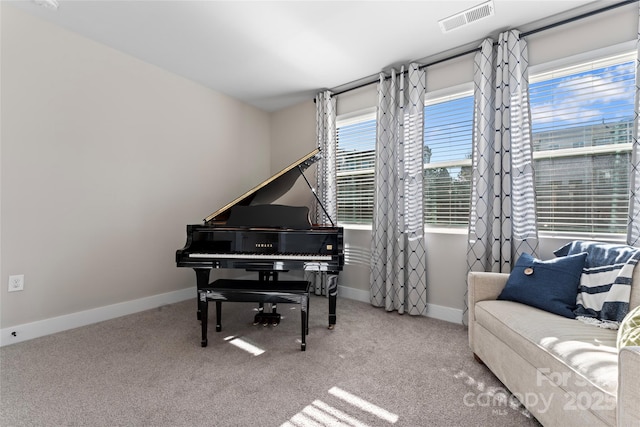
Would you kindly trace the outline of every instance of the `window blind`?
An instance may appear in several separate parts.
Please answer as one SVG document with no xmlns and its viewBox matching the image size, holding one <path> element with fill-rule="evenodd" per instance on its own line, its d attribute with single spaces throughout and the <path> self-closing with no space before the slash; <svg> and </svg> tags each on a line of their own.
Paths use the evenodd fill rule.
<svg viewBox="0 0 640 427">
<path fill-rule="evenodd" d="M 625 233 L 628 202 L 630 156 L 634 113 L 635 75 L 635 55 L 629 54 L 607 58 L 532 76 L 530 90 L 538 217 L 539 231 L 591 233 Z"/>
<path fill-rule="evenodd" d="M 473 113 L 473 96 L 466 92 L 429 101 L 425 107 L 424 134 L 424 216 L 426 225 L 442 227 L 463 226 L 468 223 L 470 197 Z"/>
<path fill-rule="evenodd" d="M 590 233 L 625 233 L 628 206 L 629 170 L 634 112 L 635 76 L 635 53 L 628 53 L 535 74 L 530 77 L 530 94 L 539 231 Z M 430 100 L 425 104 L 424 147 L 424 218 L 427 226 L 448 227 L 465 226 L 468 222 L 470 193 L 473 110 L 473 97 L 470 91 Z M 372 222 L 374 186 L 375 114 L 371 112 L 349 119 L 339 119 L 337 128 L 338 154 L 337 158 L 338 220 L 345 223 L 368 224 Z"/>
<path fill-rule="evenodd" d="M 337 120 L 337 213 L 338 221 L 345 223 L 360 224 L 371 224 L 373 212 L 375 154 L 376 125 L 375 114 L 369 114 L 350 120 Z"/>
</svg>

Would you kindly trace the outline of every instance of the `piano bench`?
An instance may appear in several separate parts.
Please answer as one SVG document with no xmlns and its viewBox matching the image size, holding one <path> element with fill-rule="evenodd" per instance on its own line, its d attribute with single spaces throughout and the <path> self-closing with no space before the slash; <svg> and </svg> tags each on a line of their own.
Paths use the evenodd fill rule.
<svg viewBox="0 0 640 427">
<path fill-rule="evenodd" d="M 198 308 L 200 315 L 202 334 L 201 347 L 207 347 L 208 305 L 208 301 L 216 301 L 216 331 L 221 332 L 221 306 L 223 301 L 236 302 L 243 302 L 270 303 L 274 304 L 281 303 L 295 303 L 300 305 L 301 317 L 301 350 L 306 351 L 306 336 L 308 332 L 309 291 L 311 283 L 307 281 L 268 281 L 225 279 L 219 279 L 198 290 Z M 269 317 L 268 313 L 265 317 Z"/>
</svg>

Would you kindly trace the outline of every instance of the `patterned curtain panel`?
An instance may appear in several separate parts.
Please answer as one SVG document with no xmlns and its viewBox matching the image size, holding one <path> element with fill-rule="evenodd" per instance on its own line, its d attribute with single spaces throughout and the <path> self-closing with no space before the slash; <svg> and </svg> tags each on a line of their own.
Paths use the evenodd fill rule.
<svg viewBox="0 0 640 427">
<path fill-rule="evenodd" d="M 401 314 L 405 312 L 414 315 L 425 314 L 427 301 L 426 276 L 426 255 L 423 227 L 423 117 L 426 74 L 418 64 L 411 64 L 407 73 L 403 68 L 399 73 L 393 70 L 390 79 L 381 74 L 378 89 L 377 126 L 374 211 L 373 218 L 371 274 L 371 302 L 373 306 L 384 307 L 388 311 L 396 310 Z"/>
<path fill-rule="evenodd" d="M 528 92 L 528 53 L 526 43 L 516 30 L 501 33 L 497 47 L 489 40 L 484 41 L 474 59 L 474 90 L 475 104 L 472 164 L 473 174 L 467 257 L 469 271 L 510 272 L 513 264 L 523 252 L 537 256 L 538 242 L 530 112 Z"/>
<path fill-rule="evenodd" d="M 317 146 L 321 151 L 321 158 L 316 164 L 317 194 L 329 215 L 334 222 L 337 221 L 337 199 L 336 176 L 336 152 L 337 148 L 336 133 L 336 100 L 330 91 L 325 91 L 317 95 L 316 100 L 316 120 L 317 128 L 316 132 Z M 318 224 L 330 224 L 331 222 L 321 207 L 316 204 L 315 215 L 315 219 Z"/>
<path fill-rule="evenodd" d="M 336 174 L 336 153 L 337 149 L 336 132 L 336 100 L 330 91 L 325 91 L 317 94 L 315 101 L 316 109 L 316 132 L 317 146 L 321 151 L 321 158 L 316 164 L 316 193 L 324 206 L 325 211 L 315 200 L 315 223 L 324 225 L 331 224 L 327 214 L 337 223 L 337 197 Z M 326 294 L 327 273 L 312 273 L 312 277 L 308 278 L 311 282 L 316 295 Z"/>
<path fill-rule="evenodd" d="M 627 232 L 627 244 L 640 248 L 640 140 L 639 142 L 640 134 L 639 128 L 640 124 L 640 21 L 638 27 L 638 37 L 636 43 L 636 48 L 638 52 L 638 57 L 636 60 L 636 81 L 635 104 L 635 114 L 633 130 L 632 156 L 631 163 L 630 190 L 629 214 Z"/>
</svg>

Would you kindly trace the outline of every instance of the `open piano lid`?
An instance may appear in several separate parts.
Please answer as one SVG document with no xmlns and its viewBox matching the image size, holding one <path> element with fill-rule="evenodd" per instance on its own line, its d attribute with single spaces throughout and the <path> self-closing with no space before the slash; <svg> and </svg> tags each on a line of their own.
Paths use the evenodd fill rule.
<svg viewBox="0 0 640 427">
<path fill-rule="evenodd" d="M 268 204 L 277 199 L 291 189 L 304 170 L 320 159 L 320 148 L 316 149 L 283 169 L 279 172 L 226 205 L 208 216 L 204 220 L 204 224 L 210 224 L 216 222 L 224 222 L 228 219 L 232 207 L 239 205 L 245 206 L 261 204 Z"/>
</svg>

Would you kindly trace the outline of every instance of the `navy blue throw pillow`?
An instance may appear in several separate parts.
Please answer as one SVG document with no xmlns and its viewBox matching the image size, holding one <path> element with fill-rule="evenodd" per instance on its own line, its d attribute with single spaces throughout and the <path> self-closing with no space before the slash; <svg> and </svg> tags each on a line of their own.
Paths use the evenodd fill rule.
<svg viewBox="0 0 640 427">
<path fill-rule="evenodd" d="M 508 300 L 518 302 L 569 318 L 575 318 L 573 311 L 576 306 L 576 298 L 581 276 L 587 253 L 581 253 L 544 261 L 535 258 L 529 254 L 522 254 L 513 269 L 504 288 L 498 298 L 500 300 Z"/>
</svg>

